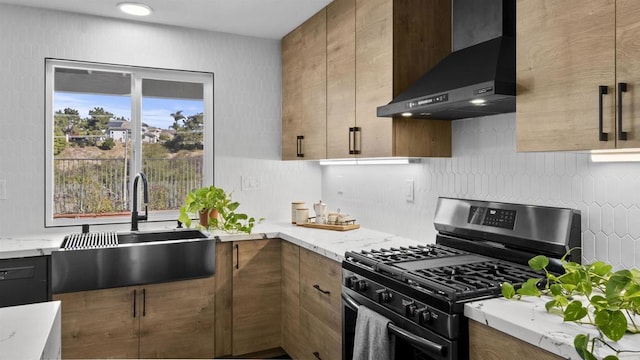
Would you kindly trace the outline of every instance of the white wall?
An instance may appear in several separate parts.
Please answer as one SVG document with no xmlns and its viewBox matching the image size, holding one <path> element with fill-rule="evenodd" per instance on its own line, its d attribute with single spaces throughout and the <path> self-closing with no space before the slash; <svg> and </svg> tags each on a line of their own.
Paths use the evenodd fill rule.
<svg viewBox="0 0 640 360">
<path fill-rule="evenodd" d="M 44 229 L 44 153 L 44 57 L 120 64 L 213 72 L 215 76 L 215 184 L 232 191 L 235 199 L 241 202 L 241 210 L 257 217 L 264 217 L 270 220 L 286 220 L 290 218 L 290 201 L 295 200 L 313 201 L 320 195 L 320 170 L 316 163 L 280 161 L 281 111 L 281 66 L 279 41 L 118 20 L 15 6 L 0 5 L 0 124 L 0 179 L 6 180 L 8 199 L 0 201 L 0 236 L 67 231 L 70 229 Z M 240 187 L 241 176 L 253 176 L 262 181 L 260 190 L 243 192 Z"/>
<path fill-rule="evenodd" d="M 322 198 L 332 208 L 340 207 L 356 217 L 363 226 L 393 233 L 425 242 L 435 242 L 435 231 L 432 224 L 437 196 L 443 196 L 546 205 L 579 209 L 582 214 L 583 256 L 585 261 L 604 260 L 618 267 L 640 267 L 640 163 L 591 163 L 589 154 L 572 152 L 515 153 L 515 114 L 506 114 L 497 116 L 453 121 L 453 158 L 423 159 L 422 163 L 403 166 L 398 165 L 376 166 L 333 166 L 322 169 Z M 405 202 L 404 185 L 406 179 L 415 179 L 415 202 Z M 342 186 L 343 194 L 337 194 Z"/>
</svg>

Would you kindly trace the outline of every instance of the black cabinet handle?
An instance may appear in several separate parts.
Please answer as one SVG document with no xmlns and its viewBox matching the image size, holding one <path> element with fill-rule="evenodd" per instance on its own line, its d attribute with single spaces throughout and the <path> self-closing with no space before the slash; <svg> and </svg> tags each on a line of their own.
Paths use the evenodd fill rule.
<svg viewBox="0 0 640 360">
<path fill-rule="evenodd" d="M 355 152 L 354 144 L 355 142 L 355 129 L 354 127 L 350 127 L 349 130 L 349 154 L 354 154 Z"/>
<path fill-rule="evenodd" d="M 146 289 L 144 289 L 142 290 L 143 298 L 143 309 L 142 316 L 145 317 L 146 315 Z"/>
<path fill-rule="evenodd" d="M 622 83 L 618 83 L 618 90 L 617 94 L 618 100 L 617 108 L 618 122 L 618 140 L 627 140 L 627 132 L 622 131 L 622 125 L 623 121 L 622 116 L 623 113 L 622 108 L 623 108 L 622 103 L 622 94 L 627 91 L 627 83 Z"/>
<path fill-rule="evenodd" d="M 239 269 L 239 245 L 237 244 L 235 245 L 236 255 L 236 263 L 235 268 L 238 269 Z"/>
<path fill-rule="evenodd" d="M 353 154 L 355 154 L 357 155 L 361 153 L 361 128 L 359 127 L 354 127 L 354 133 L 353 137 L 354 141 L 353 150 L 354 148 Z M 356 134 L 356 133 L 360 135 L 359 136 L 360 141 L 357 141 Z"/>
<path fill-rule="evenodd" d="M 320 356 L 319 352 L 315 351 L 317 352 L 313 352 L 314 357 L 319 360 L 322 360 Z"/>
<path fill-rule="evenodd" d="M 608 87 L 600 84 L 599 89 L 599 141 L 608 141 L 608 133 L 603 132 L 603 96 L 607 94 L 608 94 Z"/>
<path fill-rule="evenodd" d="M 320 285 L 318 284 L 314 284 L 313 287 L 322 293 L 326 295 L 330 295 L 330 291 L 321 289 Z"/>
<path fill-rule="evenodd" d="M 137 301 L 137 291 L 135 288 L 133 291 L 133 318 L 136 318 L 137 314 L 136 315 Z"/>
<path fill-rule="evenodd" d="M 300 135 L 298 136 L 297 137 L 297 157 L 304 157 L 303 148 L 303 144 L 304 136 Z"/>
</svg>

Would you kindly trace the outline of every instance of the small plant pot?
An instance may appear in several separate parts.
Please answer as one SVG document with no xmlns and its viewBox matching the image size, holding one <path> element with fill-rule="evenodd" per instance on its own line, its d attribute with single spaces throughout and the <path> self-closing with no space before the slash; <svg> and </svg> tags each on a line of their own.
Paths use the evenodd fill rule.
<svg viewBox="0 0 640 360">
<path fill-rule="evenodd" d="M 206 209 L 201 211 L 199 215 L 200 219 L 200 225 L 206 228 L 208 228 L 209 224 L 209 218 L 213 218 L 217 219 L 219 215 L 218 214 L 218 210 L 216 209 Z"/>
</svg>

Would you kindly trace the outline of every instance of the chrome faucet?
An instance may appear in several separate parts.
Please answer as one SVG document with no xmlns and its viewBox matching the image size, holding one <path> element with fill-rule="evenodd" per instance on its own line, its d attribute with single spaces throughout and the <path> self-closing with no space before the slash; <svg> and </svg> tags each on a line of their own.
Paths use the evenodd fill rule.
<svg viewBox="0 0 640 360">
<path fill-rule="evenodd" d="M 131 231 L 138 231 L 138 222 L 148 220 L 148 184 L 146 175 L 142 172 L 138 172 L 135 176 L 133 184 L 133 206 L 131 214 Z M 143 193 L 144 215 L 142 216 L 138 215 L 137 206 L 138 208 L 138 189 L 137 187 L 139 179 L 142 179 L 143 185 Z"/>
</svg>

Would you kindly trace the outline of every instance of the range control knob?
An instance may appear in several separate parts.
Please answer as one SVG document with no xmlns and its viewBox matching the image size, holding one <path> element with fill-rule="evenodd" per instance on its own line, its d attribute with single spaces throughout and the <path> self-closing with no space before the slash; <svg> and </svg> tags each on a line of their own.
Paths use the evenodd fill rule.
<svg viewBox="0 0 640 360">
<path fill-rule="evenodd" d="M 376 291 L 378 295 L 378 302 L 381 303 L 387 303 L 391 301 L 392 297 L 392 293 L 391 293 L 385 289 L 381 289 Z"/>
<path fill-rule="evenodd" d="M 368 285 L 366 281 L 364 280 L 360 280 L 355 284 L 355 288 L 356 290 L 361 292 L 366 290 L 368 289 Z"/>
<path fill-rule="evenodd" d="M 358 283 L 358 278 L 354 276 L 350 276 L 350 277 L 345 278 L 345 286 L 346 286 L 351 289 L 355 289 L 356 285 L 357 281 Z"/>
<path fill-rule="evenodd" d="M 419 324 L 424 325 L 428 324 L 431 320 L 431 312 L 425 307 L 426 308 L 418 309 L 416 312 L 418 316 L 418 320 Z"/>
<path fill-rule="evenodd" d="M 405 316 L 412 318 L 414 317 L 417 307 L 414 301 L 411 301 L 404 304 L 405 310 Z"/>
</svg>

